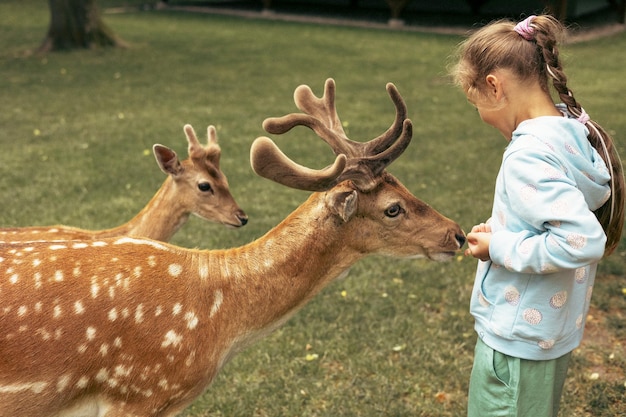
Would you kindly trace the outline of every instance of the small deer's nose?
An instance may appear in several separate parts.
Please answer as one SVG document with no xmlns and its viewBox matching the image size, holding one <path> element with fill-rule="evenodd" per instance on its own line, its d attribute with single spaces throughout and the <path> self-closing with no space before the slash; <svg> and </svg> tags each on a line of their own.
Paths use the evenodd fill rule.
<svg viewBox="0 0 626 417">
<path fill-rule="evenodd" d="M 241 226 L 245 226 L 247 224 L 248 220 L 248 216 L 244 214 L 245 215 L 237 215 L 237 217 L 239 220 L 241 224 Z"/>
</svg>

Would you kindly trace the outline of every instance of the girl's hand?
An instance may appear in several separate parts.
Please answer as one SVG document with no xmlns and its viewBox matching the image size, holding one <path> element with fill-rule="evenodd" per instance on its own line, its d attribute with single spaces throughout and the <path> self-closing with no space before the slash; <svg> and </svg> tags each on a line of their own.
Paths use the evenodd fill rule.
<svg viewBox="0 0 626 417">
<path fill-rule="evenodd" d="M 465 254 L 467 256 L 472 256 L 482 261 L 486 261 L 490 260 L 489 251 L 489 245 L 491 237 L 491 228 L 489 224 L 485 223 L 480 223 L 482 224 L 476 225 L 472 228 L 470 233 L 468 233 L 467 238 L 468 249 L 466 249 Z"/>
</svg>

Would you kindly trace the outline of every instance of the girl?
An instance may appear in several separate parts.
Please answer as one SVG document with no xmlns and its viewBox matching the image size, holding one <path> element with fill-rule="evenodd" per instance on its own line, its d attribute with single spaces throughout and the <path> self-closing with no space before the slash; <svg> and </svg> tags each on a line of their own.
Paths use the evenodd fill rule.
<svg viewBox="0 0 626 417">
<path fill-rule="evenodd" d="M 559 21 L 548 15 L 532 16 L 517 24 L 509 21 L 497 21 L 475 32 L 460 46 L 458 61 L 452 72 L 456 82 L 476 108 L 482 120 L 499 130 L 509 142 L 496 181 L 494 201 L 490 220 L 474 227 L 469 234 L 467 254 L 479 259 L 470 308 L 478 335 L 469 391 L 468 413 L 470 417 L 507 416 L 556 417 L 571 352 L 581 341 L 598 262 L 619 245 L 624 219 L 624 181 L 621 163 L 611 137 L 586 114 L 568 87 L 559 57 L 557 45 L 565 30 Z M 555 104 L 550 93 L 549 80 L 562 103 Z"/>
</svg>

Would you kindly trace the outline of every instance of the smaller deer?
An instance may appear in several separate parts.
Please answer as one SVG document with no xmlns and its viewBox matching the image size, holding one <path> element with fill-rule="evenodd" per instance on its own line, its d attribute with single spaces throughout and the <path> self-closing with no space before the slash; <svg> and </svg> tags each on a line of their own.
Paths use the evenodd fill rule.
<svg viewBox="0 0 626 417">
<path fill-rule="evenodd" d="M 231 194 L 226 176 L 220 169 L 221 150 L 217 142 L 216 128 L 210 124 L 207 129 L 208 141 L 206 147 L 200 144 L 191 125 L 187 124 L 184 128 L 188 143 L 189 159 L 181 162 L 174 150 L 159 144 L 153 145 L 153 152 L 160 169 L 168 176 L 160 188 L 150 201 L 136 216 L 126 223 L 111 229 L 95 231 L 76 228 L 61 225 L 6 228 L 0 229 L 0 241 L 62 240 L 71 239 L 98 239 L 117 236 L 144 237 L 167 242 L 186 222 L 192 213 L 204 219 L 233 227 L 241 227 L 247 223 L 248 218 L 244 211 L 239 207 Z"/>
<path fill-rule="evenodd" d="M 258 138 L 251 147 L 251 162 L 255 172 L 285 185 L 316 192 L 268 234 L 245 246 L 224 250 L 187 250 L 151 240 L 126 237 L 88 241 L 28 242 L 0 245 L 0 417 L 173 417 L 203 392 L 224 365 L 239 351 L 280 326 L 332 280 L 346 273 L 357 260 L 373 254 L 404 258 L 425 258 L 441 261 L 449 259 L 464 245 L 464 234 L 458 225 L 412 195 L 399 181 L 384 169 L 408 147 L 412 133 L 404 103 L 392 83 L 387 89 L 396 106 L 396 120 L 388 131 L 367 143 L 349 141 L 345 136 L 334 107 L 334 82 L 328 79 L 322 99 L 317 99 L 306 85 L 295 90 L 296 105 L 306 113 L 265 120 L 264 126 L 269 132 L 282 133 L 297 125 L 309 126 L 339 154 L 331 167 L 319 171 L 302 167 L 285 156 L 268 137 Z"/>
</svg>

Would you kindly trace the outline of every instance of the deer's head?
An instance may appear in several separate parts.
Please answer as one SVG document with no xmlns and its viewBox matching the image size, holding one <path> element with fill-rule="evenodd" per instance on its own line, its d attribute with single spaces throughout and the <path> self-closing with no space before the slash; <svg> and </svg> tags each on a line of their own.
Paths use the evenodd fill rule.
<svg viewBox="0 0 626 417">
<path fill-rule="evenodd" d="M 387 90 L 396 108 L 396 117 L 390 128 L 384 133 L 376 138 L 364 143 L 353 141 L 347 138 L 335 109 L 335 82 L 329 78 L 325 84 L 325 91 L 321 98 L 316 97 L 308 86 L 300 86 L 295 90 L 294 99 L 296 106 L 304 113 L 292 113 L 282 117 L 265 119 L 263 126 L 268 133 L 283 134 L 298 125 L 309 127 L 331 147 L 336 156 L 334 163 L 322 170 L 311 169 L 298 164 L 285 155 L 272 140 L 266 137 L 258 137 L 251 147 L 251 165 L 258 175 L 293 188 L 324 193 L 324 203 L 329 212 L 347 228 L 352 228 L 353 232 L 345 234 L 356 251 L 364 253 L 376 253 L 399 257 L 426 257 L 436 260 L 449 259 L 465 242 L 464 233 L 458 225 L 415 197 L 395 178 L 385 170 L 406 149 L 412 138 L 412 126 L 404 101 L 393 84 L 387 83 Z"/>
<path fill-rule="evenodd" d="M 183 127 L 188 143 L 189 159 L 180 161 L 175 151 L 162 145 L 157 144 L 153 146 L 154 155 L 161 170 L 170 176 L 177 189 L 177 195 L 186 200 L 180 204 L 188 208 L 189 212 L 207 220 L 218 222 L 228 226 L 239 227 L 247 223 L 248 217 L 238 205 L 231 194 L 226 176 L 220 169 L 220 162 L 221 150 L 217 141 L 216 128 L 209 124 L 207 131 L 208 141 L 206 146 L 201 145 L 192 126 L 188 124 Z"/>
</svg>

